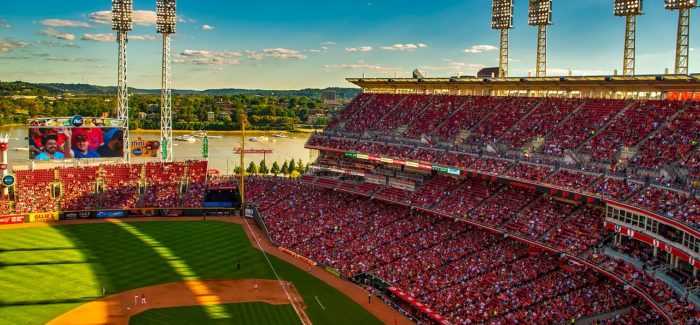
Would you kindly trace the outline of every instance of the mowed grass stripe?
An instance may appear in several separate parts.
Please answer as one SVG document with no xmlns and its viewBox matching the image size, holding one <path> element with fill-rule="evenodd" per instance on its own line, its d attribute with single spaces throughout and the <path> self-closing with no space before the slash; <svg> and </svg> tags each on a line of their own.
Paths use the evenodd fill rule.
<svg viewBox="0 0 700 325">
<path fill-rule="evenodd" d="M 109 294 L 162 283 L 182 281 L 181 277 L 157 251 L 159 247 L 152 247 L 119 226 L 110 223 L 0 230 L 0 265 L 28 262 L 22 265 L 0 267 L 0 324 L 31 324 L 44 323 L 80 304 L 74 302 L 96 299 L 103 285 Z M 273 275 L 262 254 L 253 248 L 241 226 L 217 221 L 182 221 L 178 222 L 134 222 L 128 224 L 173 254 L 166 259 L 180 259 L 198 279 L 258 278 L 272 279 Z M 379 324 L 377 319 L 341 293 L 299 269 L 271 256 L 272 262 L 282 278 L 293 282 L 309 307 L 307 313 L 314 323 L 361 324 Z M 322 310 L 313 297 L 318 296 L 328 310 Z M 236 263 L 240 260 L 242 270 L 236 270 Z M 66 264 L 46 264 L 64 260 Z M 316 268 L 314 272 L 324 272 Z"/>
<path fill-rule="evenodd" d="M 130 319 L 130 325 L 153 324 L 249 324 L 272 325 L 292 325 L 301 324 L 291 305 L 272 305 L 260 302 L 250 303 L 229 304 L 219 305 L 229 317 L 222 319 L 210 319 L 202 306 L 195 306 L 171 308 L 152 309 L 134 316 Z"/>
</svg>

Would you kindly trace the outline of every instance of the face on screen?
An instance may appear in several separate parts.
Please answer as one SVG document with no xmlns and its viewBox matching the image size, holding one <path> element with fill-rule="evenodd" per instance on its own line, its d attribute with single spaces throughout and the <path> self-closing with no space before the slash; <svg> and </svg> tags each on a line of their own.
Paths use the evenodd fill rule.
<svg viewBox="0 0 700 325">
<path fill-rule="evenodd" d="M 44 151 L 49 154 L 53 154 L 52 155 L 57 151 L 59 147 L 57 141 L 54 139 L 51 139 L 47 140 L 45 145 L 44 147 Z"/>
</svg>

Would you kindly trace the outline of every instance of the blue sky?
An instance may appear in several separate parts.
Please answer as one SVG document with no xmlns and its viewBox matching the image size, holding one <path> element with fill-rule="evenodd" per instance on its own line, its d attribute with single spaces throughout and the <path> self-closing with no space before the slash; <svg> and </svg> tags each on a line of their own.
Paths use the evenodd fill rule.
<svg viewBox="0 0 700 325">
<path fill-rule="evenodd" d="M 472 75 L 482 67 L 497 65 L 499 31 L 490 30 L 491 0 L 361 0 L 250 1 L 178 0 L 179 23 L 172 43 L 173 65 L 173 86 L 180 89 L 235 88 L 296 89 L 310 87 L 349 86 L 345 78 L 365 75 L 369 77 L 408 76 L 415 67 L 431 76 Z M 86 83 L 111 86 L 116 83 L 117 47 L 109 21 L 110 0 L 35 0 L 31 2 L 0 0 L 0 80 L 11 81 Z M 615 68 L 621 71 L 624 19 L 612 15 L 612 0 L 554 0 L 553 26 L 549 29 L 548 69 L 550 75 L 562 75 L 569 69 L 578 75 L 611 74 Z M 638 19 L 637 74 L 663 73 L 665 67 L 673 71 L 677 13 L 665 10 L 661 0 L 647 0 L 643 15 Z M 129 53 L 129 85 L 142 88 L 160 88 L 161 37 L 155 33 L 154 16 L 155 0 L 134 0 L 136 24 L 130 34 Z M 527 0 L 515 0 L 515 28 L 511 31 L 510 76 L 527 76 L 535 67 L 536 29 L 527 25 Z M 691 28 L 691 48 L 700 46 L 700 31 L 695 23 Z M 698 71 L 697 50 L 690 53 L 690 71 Z"/>
</svg>

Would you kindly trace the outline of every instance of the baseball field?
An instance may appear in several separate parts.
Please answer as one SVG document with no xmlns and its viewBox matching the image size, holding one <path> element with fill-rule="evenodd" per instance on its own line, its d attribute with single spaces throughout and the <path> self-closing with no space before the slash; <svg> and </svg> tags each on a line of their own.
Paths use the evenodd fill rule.
<svg viewBox="0 0 700 325">
<path fill-rule="evenodd" d="M 305 315 L 315 324 L 379 324 L 379 320 L 357 303 L 339 291 L 301 269 L 273 256 L 268 256 L 272 269 L 263 253 L 253 247 L 242 225 L 218 221 L 190 221 L 130 222 L 125 219 L 109 222 L 14 229 L 0 228 L 0 324 L 44 324 L 78 307 L 105 297 L 124 295 L 128 291 L 138 293 L 140 289 L 170 283 L 201 283 L 205 280 L 240 280 L 254 281 L 256 289 L 259 281 L 282 279 L 288 281 L 303 301 Z M 251 301 L 231 304 L 209 300 L 193 306 L 150 309 L 132 316 L 129 322 L 135 324 L 211 323 L 220 324 L 302 324 L 291 304 L 266 303 L 250 297 Z M 156 290 L 151 290 L 148 297 L 149 303 L 155 306 L 176 296 Z M 238 287 L 233 287 L 234 296 L 251 296 L 252 286 L 240 282 Z M 130 303 L 117 299 L 115 309 L 129 309 Z"/>
</svg>

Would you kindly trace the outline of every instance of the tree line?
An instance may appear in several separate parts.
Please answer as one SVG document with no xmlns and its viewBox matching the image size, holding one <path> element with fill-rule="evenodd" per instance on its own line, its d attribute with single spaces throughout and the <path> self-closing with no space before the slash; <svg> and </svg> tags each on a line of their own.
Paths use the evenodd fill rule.
<svg viewBox="0 0 700 325">
<path fill-rule="evenodd" d="M 173 97 L 173 125 L 175 129 L 188 130 L 240 130 L 241 115 L 247 117 L 247 128 L 253 130 L 293 130 L 297 124 L 309 124 L 310 111 L 315 109 L 327 113 L 329 108 L 319 99 L 304 97 L 283 97 L 240 94 L 238 95 L 178 95 Z M 68 116 L 78 115 L 99 117 L 103 115 L 116 116 L 116 102 L 113 96 L 99 95 L 77 98 L 56 98 L 45 96 L 39 96 L 35 98 L 22 98 L 0 97 L 0 124 L 24 124 L 28 118 Z M 129 99 L 129 120 L 132 129 L 160 129 L 160 97 L 153 95 L 132 95 Z M 319 119 L 323 124 L 329 119 Z"/>
<path fill-rule="evenodd" d="M 307 172 L 310 167 L 309 163 L 304 164 L 300 158 L 295 162 L 293 158 L 289 161 L 285 160 L 281 166 L 277 161 L 273 162 L 272 166 L 268 168 L 266 161 L 262 160 L 258 163 L 251 161 L 245 171 L 247 175 L 271 175 L 277 176 L 282 175 L 286 177 L 290 177 L 295 178 Z M 241 175 L 241 167 L 237 166 L 234 170 L 234 174 Z"/>
</svg>

